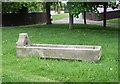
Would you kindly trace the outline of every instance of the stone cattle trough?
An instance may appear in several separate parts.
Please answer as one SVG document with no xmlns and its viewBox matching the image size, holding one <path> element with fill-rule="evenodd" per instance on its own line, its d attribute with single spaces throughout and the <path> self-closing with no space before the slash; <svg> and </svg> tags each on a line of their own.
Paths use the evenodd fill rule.
<svg viewBox="0 0 120 84">
<path fill-rule="evenodd" d="M 16 42 L 16 51 L 17 57 L 25 57 L 31 55 L 36 55 L 41 57 L 39 58 L 55 58 L 60 59 L 58 58 L 63 59 L 73 59 L 77 60 L 88 61 L 93 62 L 91 61 L 96 61 L 100 60 L 101 54 L 101 46 L 94 46 L 78 45 L 66 45 L 50 44 L 31 44 L 27 33 L 20 33 L 19 36 L 18 42 Z"/>
</svg>

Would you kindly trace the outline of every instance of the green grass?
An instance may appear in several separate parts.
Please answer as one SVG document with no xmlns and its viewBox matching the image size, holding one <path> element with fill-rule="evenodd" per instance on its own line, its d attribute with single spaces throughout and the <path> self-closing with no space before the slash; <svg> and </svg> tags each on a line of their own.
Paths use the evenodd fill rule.
<svg viewBox="0 0 120 84">
<path fill-rule="evenodd" d="M 107 22 L 112 23 L 120 23 L 120 18 L 115 18 L 117 19 L 113 19 L 107 20 Z"/>
<path fill-rule="evenodd" d="M 2 28 L 0 26 L 0 83 L 2 83 Z"/>
<path fill-rule="evenodd" d="M 56 20 L 58 20 L 68 17 L 68 13 L 65 13 L 61 14 L 53 15 L 53 21 Z"/>
<path fill-rule="evenodd" d="M 3 75 L 2 78 L 3 82 L 35 82 L 46 81 L 44 82 L 53 81 L 76 82 L 117 82 L 118 80 L 118 30 L 112 27 L 108 27 L 103 29 L 101 26 L 91 25 L 75 24 L 76 29 L 72 30 L 68 30 L 68 25 L 66 24 L 58 24 L 60 25 L 55 24 L 53 25 L 41 25 L 31 26 L 15 27 L 3 28 L 2 33 L 2 46 L 3 53 L 2 58 L 3 72 L 2 70 Z M 102 56 L 100 61 L 96 63 L 96 62 L 90 63 L 92 62 L 85 62 L 69 60 L 46 59 L 41 59 L 36 56 L 32 56 L 24 58 L 17 58 L 16 55 L 16 41 L 17 43 L 19 33 L 21 33 L 24 32 L 28 33 L 30 39 L 32 43 L 36 43 L 55 44 L 64 44 L 69 45 L 67 44 L 78 45 L 98 45 L 102 46 Z"/>
</svg>

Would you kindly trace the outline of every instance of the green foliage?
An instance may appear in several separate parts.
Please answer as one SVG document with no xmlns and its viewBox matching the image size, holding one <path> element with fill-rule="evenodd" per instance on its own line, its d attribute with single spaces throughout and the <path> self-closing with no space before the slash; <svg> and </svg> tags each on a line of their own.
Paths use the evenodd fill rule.
<svg viewBox="0 0 120 84">
<path fill-rule="evenodd" d="M 98 8 L 100 3 L 90 2 L 71 2 L 73 3 L 69 2 L 68 1 L 67 6 L 70 12 L 74 17 L 78 17 L 79 14 L 83 12 L 93 12 L 98 13 L 97 6 Z"/>
<path fill-rule="evenodd" d="M 36 11 L 40 11 L 41 10 L 40 7 L 41 2 L 3 2 L 2 5 L 2 12 L 5 13 L 17 13 L 23 8 L 27 8 L 29 12 L 30 11 L 34 11 L 32 10 Z"/>
<path fill-rule="evenodd" d="M 118 8 L 118 4 L 115 2 L 109 2 L 108 6 L 112 8 L 113 9 Z"/>
<path fill-rule="evenodd" d="M 118 3 L 117 5 L 116 2 L 108 2 L 110 3 L 107 2 L 67 2 L 67 8 L 68 8 L 70 13 L 75 17 L 78 17 L 79 14 L 85 12 L 92 12 L 97 14 L 98 16 L 99 12 L 97 9 L 99 6 L 100 8 L 100 5 L 104 6 L 102 5 L 106 3 L 107 8 L 108 7 L 112 7 L 110 8 L 114 9 L 118 7 Z"/>
<path fill-rule="evenodd" d="M 60 2 L 52 2 L 51 5 L 51 9 L 56 11 L 56 13 L 57 11 L 59 15 L 61 10 L 62 12 L 64 5 L 64 4 Z"/>
</svg>

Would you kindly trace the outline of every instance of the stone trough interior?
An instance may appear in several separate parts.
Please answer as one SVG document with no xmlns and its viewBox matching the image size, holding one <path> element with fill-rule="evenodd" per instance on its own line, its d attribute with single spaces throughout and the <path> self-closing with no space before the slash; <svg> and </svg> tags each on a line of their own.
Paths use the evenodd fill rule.
<svg viewBox="0 0 120 84">
<path fill-rule="evenodd" d="M 79 45 L 68 45 L 52 44 L 34 44 L 30 43 L 30 41 L 27 33 L 20 33 L 19 35 L 18 42 L 16 42 L 16 51 L 17 57 L 25 57 L 29 55 L 38 55 L 42 58 L 50 58 L 71 59 L 86 61 L 99 61 L 101 56 L 101 46 L 95 46 Z"/>
<path fill-rule="evenodd" d="M 27 47 L 41 47 L 54 48 L 64 48 L 69 49 L 69 48 L 73 49 L 77 49 L 81 50 L 79 49 L 88 50 L 88 49 L 91 50 L 89 49 L 94 50 L 102 48 L 99 46 L 89 46 L 85 45 L 87 46 L 83 45 L 85 46 L 75 45 L 66 45 L 52 44 L 32 44 L 29 46 Z"/>
</svg>

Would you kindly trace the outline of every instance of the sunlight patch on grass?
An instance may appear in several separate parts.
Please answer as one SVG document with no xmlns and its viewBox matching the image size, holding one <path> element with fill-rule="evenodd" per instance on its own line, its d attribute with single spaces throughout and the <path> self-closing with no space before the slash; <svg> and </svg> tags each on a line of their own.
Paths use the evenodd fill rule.
<svg viewBox="0 0 120 84">
<path fill-rule="evenodd" d="M 68 13 L 65 13 L 61 14 L 53 15 L 53 21 L 56 20 L 58 20 L 68 17 Z"/>
<path fill-rule="evenodd" d="M 117 19 L 113 19 L 107 20 L 107 22 L 112 23 L 120 23 L 120 18 L 115 18 Z"/>
</svg>

